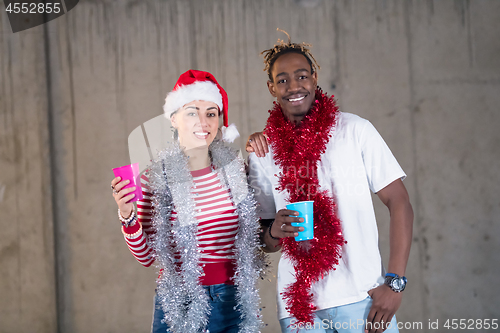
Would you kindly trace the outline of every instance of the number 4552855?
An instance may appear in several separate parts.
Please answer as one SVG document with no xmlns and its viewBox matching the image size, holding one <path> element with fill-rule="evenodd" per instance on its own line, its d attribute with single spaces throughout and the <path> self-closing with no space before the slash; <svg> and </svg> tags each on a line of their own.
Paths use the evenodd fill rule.
<svg viewBox="0 0 500 333">
<path fill-rule="evenodd" d="M 46 13 L 48 14 L 53 13 L 60 13 L 61 11 L 60 3 L 9 3 L 6 9 L 6 12 L 11 13 L 26 13 L 24 14 L 31 13 L 35 14 Z"/>
<path fill-rule="evenodd" d="M 467 330 L 483 329 L 487 330 L 491 329 L 495 330 L 499 327 L 498 323 L 498 319 L 475 319 L 477 320 L 471 319 L 448 319 L 443 326 L 447 329 L 458 330 L 456 329 Z"/>
</svg>

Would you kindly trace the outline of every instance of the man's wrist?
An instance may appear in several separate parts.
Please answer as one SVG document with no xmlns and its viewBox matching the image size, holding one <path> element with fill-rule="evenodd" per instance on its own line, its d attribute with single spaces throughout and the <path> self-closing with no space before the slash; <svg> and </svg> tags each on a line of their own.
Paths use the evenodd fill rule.
<svg viewBox="0 0 500 333">
<path fill-rule="evenodd" d="M 275 220 L 273 219 L 260 219 L 261 229 L 260 238 L 262 246 L 262 250 L 265 252 L 269 252 L 270 253 L 275 252 L 281 249 L 280 243 L 280 239 L 275 239 L 271 238 L 272 233 L 271 235 L 269 232 L 272 225 L 270 224 Z"/>
<path fill-rule="evenodd" d="M 275 240 L 279 240 L 279 238 L 274 237 L 271 232 L 272 227 L 275 221 L 276 220 L 272 220 L 270 224 L 269 223 L 268 231 L 269 235 L 271 238 L 271 239 Z"/>
</svg>

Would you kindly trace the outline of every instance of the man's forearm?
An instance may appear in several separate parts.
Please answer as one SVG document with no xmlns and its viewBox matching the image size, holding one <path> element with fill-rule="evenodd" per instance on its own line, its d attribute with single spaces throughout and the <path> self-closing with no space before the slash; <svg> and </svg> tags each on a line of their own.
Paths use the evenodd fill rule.
<svg viewBox="0 0 500 333">
<path fill-rule="evenodd" d="M 413 211 L 409 199 L 408 193 L 402 181 L 398 179 L 376 193 L 390 211 L 390 255 L 388 268 L 388 272 L 404 276 L 409 256 L 412 239 L 413 217 Z"/>
<path fill-rule="evenodd" d="M 390 255 L 388 269 L 389 272 L 397 274 L 404 277 L 409 256 L 412 239 L 413 217 L 413 211 L 409 200 L 401 200 L 401 202 L 394 203 L 390 208 Z"/>
</svg>

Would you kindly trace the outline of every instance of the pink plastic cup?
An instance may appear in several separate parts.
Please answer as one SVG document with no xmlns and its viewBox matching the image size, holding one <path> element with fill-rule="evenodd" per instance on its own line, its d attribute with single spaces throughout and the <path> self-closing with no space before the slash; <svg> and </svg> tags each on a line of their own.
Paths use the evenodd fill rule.
<svg viewBox="0 0 500 333">
<path fill-rule="evenodd" d="M 134 202 L 143 199 L 142 191 L 140 182 L 139 163 L 134 163 L 132 164 L 116 168 L 113 168 L 113 170 L 115 177 L 121 177 L 121 181 L 130 180 L 130 183 L 123 188 L 128 188 L 136 186 L 135 191 L 128 194 L 134 193 L 135 197 L 128 202 Z"/>
</svg>

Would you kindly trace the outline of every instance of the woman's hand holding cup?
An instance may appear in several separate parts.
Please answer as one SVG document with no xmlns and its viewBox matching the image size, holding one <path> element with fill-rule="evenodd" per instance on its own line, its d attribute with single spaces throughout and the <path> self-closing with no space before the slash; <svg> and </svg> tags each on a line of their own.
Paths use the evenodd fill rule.
<svg viewBox="0 0 500 333">
<path fill-rule="evenodd" d="M 111 185 L 113 189 L 113 196 L 118 206 L 120 213 L 123 218 L 128 218 L 131 214 L 134 208 L 133 203 L 129 201 L 134 198 L 136 194 L 130 193 L 135 191 L 136 187 L 134 186 L 124 189 L 122 188 L 130 183 L 130 180 L 121 181 L 121 177 L 117 177 L 112 180 Z"/>
</svg>

